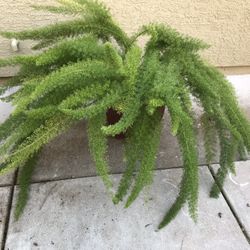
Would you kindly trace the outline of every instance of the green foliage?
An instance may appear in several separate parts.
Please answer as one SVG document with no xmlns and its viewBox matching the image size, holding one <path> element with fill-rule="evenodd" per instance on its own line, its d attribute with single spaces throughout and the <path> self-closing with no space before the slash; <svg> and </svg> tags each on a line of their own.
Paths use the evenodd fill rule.
<svg viewBox="0 0 250 250">
<path fill-rule="evenodd" d="M 62 22 L 31 30 L 18 32 L 0 32 L 3 37 L 25 40 L 30 39 L 38 42 L 32 49 L 44 49 L 39 53 L 29 56 L 19 56 L 0 60 L 0 67 L 15 65 L 20 66 L 19 73 L 0 88 L 0 95 L 14 86 L 19 86 L 14 93 L 1 97 L 4 101 L 14 103 L 15 109 L 11 115 L 0 127 L 0 173 L 5 173 L 16 168 L 20 167 L 20 191 L 15 216 L 19 217 L 24 209 L 28 196 L 28 187 L 38 154 L 44 145 L 69 128 L 79 120 L 87 120 L 89 145 L 90 151 L 96 166 L 96 170 L 111 193 L 112 182 L 109 173 L 107 137 L 117 135 L 122 132 L 127 134 L 124 144 L 126 167 L 113 198 L 114 203 L 121 202 L 128 195 L 125 206 L 130 206 L 144 188 L 152 183 L 155 163 L 163 121 L 161 112 L 164 108 L 170 113 L 172 134 L 177 137 L 181 149 L 183 164 L 183 173 L 177 198 L 160 223 L 159 228 L 163 228 L 174 219 L 184 204 L 188 204 L 190 214 L 193 219 L 197 220 L 197 209 L 199 176 L 193 113 L 192 98 L 204 109 L 201 122 L 204 133 L 204 141 L 207 163 L 213 162 L 217 136 L 220 143 L 220 167 L 216 175 L 216 182 L 212 187 L 210 195 L 214 197 L 218 196 L 228 172 L 234 173 L 233 161 L 237 150 L 243 159 L 250 149 L 250 127 L 249 122 L 239 108 L 233 89 L 221 73 L 200 58 L 198 52 L 208 47 L 204 42 L 181 34 L 169 27 L 159 24 L 144 25 L 134 36 L 130 37 L 114 22 L 108 9 L 100 2 L 89 0 L 58 0 L 60 6 L 36 6 L 35 9 L 75 16 L 73 20 Z M 106 112 L 111 107 L 123 115 L 117 123 L 111 125 L 106 123 Z M 142 49 L 136 44 L 137 39 L 144 35 L 148 37 L 147 45 Z"/>
<path fill-rule="evenodd" d="M 205 154 L 207 164 L 211 164 L 213 161 L 215 154 L 215 150 L 217 141 L 216 134 L 216 130 L 214 126 L 215 126 L 206 113 L 204 113 L 201 118 L 202 127 L 204 136 L 204 142 L 205 150 L 206 156 Z"/>
<path fill-rule="evenodd" d="M 99 115 L 98 113 L 98 115 L 88 120 L 88 134 L 90 151 L 93 158 L 95 162 L 96 166 L 97 173 L 100 175 L 103 180 L 103 181 L 107 188 L 111 188 L 112 186 L 112 182 L 108 174 L 109 173 L 109 169 L 108 164 L 106 160 L 107 148 L 107 139 L 105 135 L 101 132 L 101 127 L 105 124 L 106 120 L 106 119 L 105 115 Z"/>
<path fill-rule="evenodd" d="M 44 124 L 43 124 L 36 129 L 32 131 L 31 135 L 26 137 L 25 140 L 21 140 L 20 144 L 15 146 L 13 151 L 8 152 L 7 156 L 2 158 L 0 162 L 0 174 L 5 173 L 12 169 L 14 169 L 23 165 L 24 165 L 27 160 L 40 150 L 43 145 L 48 143 L 48 142 L 70 126 L 72 123 L 67 117 L 63 116 L 56 115 L 49 119 L 45 120 Z M 2 147 L 4 147 L 4 143 Z"/>
<path fill-rule="evenodd" d="M 24 166 L 20 168 L 20 172 L 18 177 L 19 185 L 19 191 L 17 201 L 17 203 L 14 214 L 16 220 L 18 220 L 22 213 L 27 203 L 29 195 L 29 185 L 31 180 L 32 174 L 36 165 L 37 159 L 38 154 L 36 154 L 28 160 Z"/>
<path fill-rule="evenodd" d="M 139 167 L 134 186 L 132 189 L 131 193 L 128 198 L 125 207 L 129 207 L 131 204 L 137 197 L 143 188 L 147 185 L 151 184 L 153 180 L 153 169 L 155 164 L 156 156 L 157 151 L 159 143 L 161 131 L 161 115 L 159 110 L 156 110 L 153 115 L 149 115 L 144 110 L 144 116 L 140 122 L 144 125 L 141 128 L 141 135 L 139 141 L 136 142 L 140 144 L 138 148 L 141 151 L 137 151 L 137 160 L 139 160 Z M 127 159 L 131 156 L 127 155 Z"/>
<path fill-rule="evenodd" d="M 216 198 L 220 195 L 220 190 L 222 187 L 228 172 L 231 172 L 235 174 L 234 162 L 233 162 L 237 149 L 237 141 L 232 137 L 225 131 L 221 131 L 220 135 L 219 133 L 221 151 L 220 158 L 220 167 L 217 172 L 215 177 L 216 181 L 213 185 L 210 192 L 210 196 Z"/>
<path fill-rule="evenodd" d="M 123 115 L 119 122 L 113 125 L 105 126 L 102 128 L 103 132 L 107 135 L 115 135 L 125 131 L 128 127 L 132 125 L 134 120 L 138 114 L 138 110 L 139 104 L 138 100 L 139 94 L 136 90 L 136 83 L 139 65 L 140 65 L 141 53 L 140 49 L 137 47 L 132 47 L 127 53 L 125 57 L 124 65 L 123 69 L 125 74 L 127 77 L 124 83 L 126 91 L 124 96 L 123 105 L 124 107 L 122 111 Z"/>
</svg>

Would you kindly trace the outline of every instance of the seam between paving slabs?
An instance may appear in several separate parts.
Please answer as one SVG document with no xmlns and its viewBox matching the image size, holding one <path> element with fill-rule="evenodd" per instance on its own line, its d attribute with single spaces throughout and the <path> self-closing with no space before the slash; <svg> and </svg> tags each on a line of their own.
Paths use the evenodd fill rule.
<svg viewBox="0 0 250 250">
<path fill-rule="evenodd" d="M 31 181 L 32 184 L 43 183 L 57 181 L 67 180 L 71 180 L 85 178 L 98 177 L 98 175 L 96 174 L 92 174 L 90 175 L 86 175 L 73 177 L 49 178 L 45 178 L 41 180 L 39 180 Z M 153 170 L 155 171 L 167 170 L 172 169 L 182 169 L 183 167 L 183 165 L 177 165 L 179 166 L 171 167 L 164 167 L 156 169 Z M 110 173 L 110 175 L 119 175 L 125 173 L 122 171 L 121 171 L 114 173 Z M 205 162 L 204 164 L 197 165 L 200 167 L 207 166 Z M 211 164 L 219 164 L 219 162 L 214 162 Z M 16 183 L 17 185 L 19 184 L 17 183 Z M 238 162 L 237 160 L 236 162 Z M 9 184 L 8 186 L 10 186 Z"/>
<path fill-rule="evenodd" d="M 7 208 L 6 219 L 5 221 L 3 234 L 2 241 L 2 245 L 1 250 L 4 250 L 7 238 L 9 226 L 11 210 L 13 202 L 14 193 L 15 187 L 17 180 L 18 173 L 18 169 L 17 169 L 14 174 L 14 179 L 13 177 L 12 185 L 8 185 L 11 186 L 10 194 L 9 196 Z"/>
<path fill-rule="evenodd" d="M 87 178 L 91 178 L 98 177 L 100 176 L 96 174 L 92 174 L 92 175 L 85 176 L 81 176 L 60 178 L 56 178 L 46 179 L 31 181 L 31 184 L 46 183 L 57 181 L 70 180 L 82 179 Z M 178 166 L 176 167 L 162 168 L 158 169 L 154 169 L 154 171 L 170 170 L 177 169 L 183 169 L 183 166 Z M 123 171 L 120 171 L 115 173 L 111 173 L 108 175 L 120 175 L 124 173 Z M 204 165 L 199 165 L 199 167 L 202 167 L 206 165 Z M 15 185 L 19 185 L 18 183 Z"/>
<path fill-rule="evenodd" d="M 40 180 L 31 181 L 31 184 L 44 183 L 56 181 L 71 180 L 86 178 L 90 178 L 97 177 L 100 175 L 94 174 L 86 176 L 81 176 L 60 178 L 47 178 Z M 177 167 L 172 167 L 162 168 L 154 169 L 154 171 L 170 170 L 177 169 L 183 169 L 183 166 L 175 166 Z M 123 171 L 120 171 L 115 173 L 111 173 L 108 175 L 120 175 L 124 173 Z M 202 165 L 198 165 L 198 167 L 203 167 L 208 166 L 204 164 L 200 164 Z M 18 183 L 15 185 L 19 185 Z M 216 164 L 215 162 L 214 164 Z"/>
<path fill-rule="evenodd" d="M 31 181 L 31 184 L 47 183 L 68 180 L 75 180 L 79 179 L 92 178 L 99 177 L 99 175 L 93 174 L 94 175 L 84 176 L 71 177 L 59 178 L 45 179 L 41 180 Z M 176 167 L 162 168 L 158 169 L 154 169 L 154 171 L 161 171 L 168 170 L 183 169 L 183 166 L 178 166 Z M 120 175 L 124 173 L 125 172 L 119 171 L 121 172 L 113 173 L 108 174 L 110 175 Z M 208 166 L 204 164 L 197 166 L 200 168 L 206 167 Z M 18 184 L 16 180 L 15 185 L 15 186 L 19 186 L 19 182 Z"/>
<path fill-rule="evenodd" d="M 12 179 L 12 183 L 6 184 L 0 184 L 0 188 L 8 187 L 12 187 L 13 183 L 13 181 Z M 14 180 L 14 177 L 13 178 Z"/>
<path fill-rule="evenodd" d="M 233 215 L 237 222 L 242 232 L 249 244 L 250 244 L 250 236 L 244 226 L 241 220 L 237 214 L 237 213 L 233 206 L 230 202 L 230 200 L 226 194 L 223 188 L 221 188 L 218 184 L 217 180 L 215 176 L 215 173 L 212 168 L 211 165 L 207 165 L 210 172 L 214 180 L 218 186 L 222 195 L 228 206 Z"/>
</svg>

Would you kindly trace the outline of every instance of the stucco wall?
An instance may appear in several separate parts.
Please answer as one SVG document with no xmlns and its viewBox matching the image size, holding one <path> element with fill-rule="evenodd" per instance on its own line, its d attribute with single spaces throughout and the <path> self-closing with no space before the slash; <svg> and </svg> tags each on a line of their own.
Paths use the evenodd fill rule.
<svg viewBox="0 0 250 250">
<path fill-rule="evenodd" d="M 240 71 L 250 71 L 250 0 L 125 0 L 121 1 L 115 0 L 103 0 L 110 8 L 115 17 L 125 30 L 130 34 L 143 24 L 151 22 L 160 22 L 171 25 L 180 31 L 202 39 L 213 46 L 204 53 L 204 57 L 217 66 L 221 67 L 225 70 L 234 68 Z M 40 12 L 34 11 L 28 6 L 31 4 L 53 4 L 54 0 L 0 0 L 0 30 L 21 30 L 27 28 L 35 27 L 65 19 L 66 17 Z M 10 40 L 0 38 L 0 57 L 9 56 L 15 54 L 10 50 Z M 21 50 L 17 53 L 28 53 L 29 42 L 21 42 L 20 46 Z M 11 74 L 11 71 L 6 70 L 0 72 L 0 76 L 7 76 Z"/>
</svg>

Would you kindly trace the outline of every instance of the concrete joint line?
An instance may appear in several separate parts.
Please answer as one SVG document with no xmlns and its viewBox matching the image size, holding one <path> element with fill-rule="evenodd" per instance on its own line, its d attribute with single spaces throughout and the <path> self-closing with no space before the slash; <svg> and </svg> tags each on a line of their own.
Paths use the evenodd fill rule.
<svg viewBox="0 0 250 250">
<path fill-rule="evenodd" d="M 210 165 L 207 165 L 210 172 L 214 180 L 218 186 L 222 195 L 228 206 L 233 215 L 237 222 L 242 232 L 249 244 L 250 244 L 250 237 L 243 224 L 238 216 L 236 211 L 230 202 L 230 201 L 224 190 L 218 184 L 217 179 L 215 177 L 215 173 Z"/>
</svg>

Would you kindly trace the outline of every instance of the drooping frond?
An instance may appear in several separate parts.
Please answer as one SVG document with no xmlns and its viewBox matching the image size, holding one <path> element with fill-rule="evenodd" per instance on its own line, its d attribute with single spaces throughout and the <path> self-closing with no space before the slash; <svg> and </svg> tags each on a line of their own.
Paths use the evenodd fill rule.
<svg viewBox="0 0 250 250">
<path fill-rule="evenodd" d="M 21 112 L 34 102 L 38 102 L 39 98 L 44 98 L 50 93 L 56 91 L 58 96 L 58 89 L 60 90 L 67 91 L 67 94 L 78 88 L 84 87 L 84 85 L 92 81 L 100 80 L 104 80 L 109 77 L 113 80 L 118 79 L 123 77 L 115 69 L 111 69 L 108 65 L 101 61 L 91 60 L 87 61 L 83 61 L 67 66 L 65 66 L 54 72 L 44 78 L 42 83 L 38 85 L 30 96 L 25 99 L 22 99 L 19 103 L 15 113 Z M 55 98 L 56 93 L 53 93 Z"/>
<path fill-rule="evenodd" d="M 217 141 L 215 124 L 214 123 L 209 117 L 206 113 L 204 113 L 201 118 L 201 123 L 203 131 L 204 139 L 205 155 L 207 164 L 211 164 L 214 158 L 216 151 L 215 151 L 216 149 Z"/>
<path fill-rule="evenodd" d="M 4 59 L 0 59 L 0 67 L 11 66 L 17 65 L 20 64 L 27 64 L 34 63 L 36 60 L 37 56 L 15 56 L 15 57 Z"/>
<path fill-rule="evenodd" d="M 152 46 L 158 49 L 162 49 L 165 53 L 175 51 L 177 50 L 182 52 L 185 51 L 195 52 L 201 49 L 205 49 L 209 47 L 209 45 L 198 39 L 193 38 L 188 36 L 185 36 L 177 32 L 177 31 L 170 27 L 162 24 L 149 24 L 151 25 L 146 25 L 141 28 L 134 36 L 134 39 L 138 39 L 136 38 L 140 36 L 146 34 L 151 36 L 150 46 Z"/>
<path fill-rule="evenodd" d="M 104 115 L 98 115 L 88 120 L 88 136 L 90 151 L 95 163 L 97 172 L 101 177 L 102 178 L 104 183 L 108 189 L 112 187 L 112 182 L 109 176 L 109 170 L 108 163 L 106 158 L 107 152 L 107 141 L 106 136 L 102 134 L 101 128 L 106 121 L 105 118 L 107 117 Z"/>
<path fill-rule="evenodd" d="M 24 115 L 21 114 L 17 116 L 15 115 L 11 115 L 4 123 L 0 124 L 0 142 L 8 137 L 18 126 L 24 119 Z"/>
<path fill-rule="evenodd" d="M 74 35 L 78 35 L 84 33 L 87 28 L 86 27 L 85 21 L 81 19 L 77 19 L 75 20 L 67 21 L 60 23 L 53 24 L 48 26 L 33 30 L 17 32 L 3 32 L 5 31 L 0 32 L 0 35 L 7 38 L 12 38 L 14 37 L 21 40 L 26 40 L 30 39 L 35 40 L 47 40 L 51 39 L 54 40 L 55 38 L 62 37 L 69 37 Z"/>
<path fill-rule="evenodd" d="M 20 172 L 18 177 L 19 185 L 19 191 L 17 199 L 17 201 L 14 214 L 16 220 L 18 220 L 22 213 L 27 203 L 29 196 L 29 188 L 32 175 L 37 162 L 38 154 L 39 153 L 37 153 L 27 161 L 25 165 L 20 168 Z"/>
<path fill-rule="evenodd" d="M 182 183 L 183 187 L 181 187 L 180 193 L 178 197 L 173 206 L 175 208 L 181 208 L 185 201 L 188 202 L 190 214 L 195 221 L 196 219 L 196 211 L 198 196 L 198 163 L 196 149 L 195 150 L 196 139 L 194 133 L 193 123 L 193 119 L 190 115 L 185 109 L 182 102 L 180 102 L 180 93 L 182 93 L 179 88 L 178 81 L 179 76 L 180 72 L 176 63 L 177 62 L 172 61 L 168 66 L 167 70 L 158 71 L 155 79 L 153 91 L 157 97 L 164 100 L 170 114 L 172 127 L 172 133 L 177 136 L 181 148 L 182 154 L 184 171 Z M 171 220 L 177 213 L 172 213 L 173 209 L 171 207 L 161 224 L 161 227 L 171 221 Z"/>
<path fill-rule="evenodd" d="M 222 188 L 226 177 L 229 172 L 235 173 L 234 165 L 234 161 L 235 155 L 237 151 L 237 142 L 234 138 L 230 138 L 230 135 L 225 131 L 221 131 L 220 135 L 219 136 L 221 149 L 220 160 L 220 166 L 215 176 L 215 180 L 216 180 L 212 187 L 210 192 L 210 196 L 216 198 L 219 196 L 221 188 Z"/>
<path fill-rule="evenodd" d="M 0 162 L 0 173 L 2 174 L 7 172 L 11 170 L 24 165 L 28 160 L 30 158 L 39 151 L 44 144 L 46 144 L 70 126 L 70 121 L 66 118 L 54 116 L 54 117 L 46 121 L 45 125 L 41 126 L 37 129 L 18 146 L 14 151 L 9 154 L 8 158 L 4 158 L 4 162 Z"/>
<path fill-rule="evenodd" d="M 142 189 L 146 186 L 152 184 L 153 178 L 153 171 L 155 166 L 156 156 L 159 144 L 161 131 L 161 114 L 158 109 L 153 115 L 149 115 L 144 110 L 144 117 L 141 121 L 145 126 L 141 126 L 141 132 L 142 134 L 140 144 L 140 151 L 137 157 L 139 160 L 139 169 L 136 178 L 134 186 L 128 198 L 125 207 L 129 207 L 133 201 L 137 198 Z"/>
<path fill-rule="evenodd" d="M 100 45 L 97 38 L 93 36 L 86 36 L 78 38 L 63 41 L 57 45 L 39 56 L 36 61 L 36 65 L 40 66 L 43 65 L 61 65 L 67 64 L 71 62 L 77 62 L 78 60 L 89 59 L 103 59 L 105 54 L 103 46 Z"/>
</svg>

